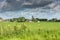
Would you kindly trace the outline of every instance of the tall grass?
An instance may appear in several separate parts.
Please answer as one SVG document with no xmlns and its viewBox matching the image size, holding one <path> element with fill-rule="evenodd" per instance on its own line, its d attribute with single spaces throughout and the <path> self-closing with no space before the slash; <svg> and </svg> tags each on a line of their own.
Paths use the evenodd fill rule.
<svg viewBox="0 0 60 40">
<path fill-rule="evenodd" d="M 31 24 L 29 23 L 26 25 L 26 23 L 17 23 L 17 24 L 14 24 L 14 25 L 10 24 L 9 26 L 7 23 L 6 25 L 8 25 L 8 26 L 3 25 L 2 26 L 0 25 L 0 40 L 9 40 L 10 38 L 11 40 L 15 40 L 16 39 L 16 40 L 60 40 L 60 31 L 59 31 L 59 28 L 54 30 L 48 30 L 47 28 L 46 29 L 42 29 L 43 25 L 42 25 L 42 27 L 40 27 L 41 26 L 40 23 L 37 23 L 37 24 L 34 23 L 31 23 Z M 35 27 L 35 25 L 38 25 Z M 46 24 L 48 26 L 50 23 L 48 25 Z M 27 25 L 29 25 L 28 27 Z M 45 25 L 44 23 L 43 24 Z M 3 23 L 4 24 L 4 23 Z M 52 24 L 51 24 L 52 25 Z M 12 25 L 12 26 L 11 25 Z M 18 26 L 19 25 L 19 26 Z M 38 26 L 39 25 L 39 26 Z M 14 39 L 13 39 L 14 38 Z M 17 38 L 17 39 L 16 38 Z"/>
</svg>

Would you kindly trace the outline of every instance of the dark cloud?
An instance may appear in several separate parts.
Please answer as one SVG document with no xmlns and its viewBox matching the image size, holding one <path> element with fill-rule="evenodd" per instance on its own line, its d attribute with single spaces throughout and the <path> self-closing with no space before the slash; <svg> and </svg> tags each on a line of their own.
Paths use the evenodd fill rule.
<svg viewBox="0 0 60 40">
<path fill-rule="evenodd" d="M 8 10 L 8 11 L 12 10 L 10 11 L 14 10 L 18 10 L 24 7 L 28 8 L 26 7 L 30 8 L 41 7 L 42 7 L 49 4 L 53 2 L 53 0 L 5 0 L 1 3 L 0 4 L 0 10 L 5 10 L 3 11 Z"/>
</svg>

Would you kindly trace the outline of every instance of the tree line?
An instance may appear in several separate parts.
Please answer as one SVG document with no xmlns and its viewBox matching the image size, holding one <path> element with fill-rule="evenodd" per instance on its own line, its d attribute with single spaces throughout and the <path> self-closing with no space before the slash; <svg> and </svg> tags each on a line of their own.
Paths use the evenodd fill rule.
<svg viewBox="0 0 60 40">
<path fill-rule="evenodd" d="M 36 22 L 41 21 L 52 22 L 60 22 L 60 20 L 56 19 L 58 18 L 53 18 L 49 20 L 48 19 L 44 19 L 40 18 L 42 19 L 36 18 L 34 18 L 33 15 L 31 19 L 27 19 L 24 17 L 14 18 L 6 20 L 5 21 L 15 22 L 13 21 L 20 22 L 27 22 L 25 21 L 30 22 L 28 21 Z"/>
</svg>

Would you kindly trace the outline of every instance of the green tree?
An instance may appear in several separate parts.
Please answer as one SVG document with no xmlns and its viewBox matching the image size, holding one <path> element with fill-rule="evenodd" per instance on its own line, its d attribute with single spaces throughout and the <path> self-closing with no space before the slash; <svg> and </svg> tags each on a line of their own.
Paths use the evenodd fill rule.
<svg viewBox="0 0 60 40">
<path fill-rule="evenodd" d="M 14 22 L 14 20 L 12 19 L 10 19 L 10 22 Z"/>
<path fill-rule="evenodd" d="M 26 19 L 24 17 L 20 17 L 16 20 L 19 22 L 25 22 Z"/>
</svg>

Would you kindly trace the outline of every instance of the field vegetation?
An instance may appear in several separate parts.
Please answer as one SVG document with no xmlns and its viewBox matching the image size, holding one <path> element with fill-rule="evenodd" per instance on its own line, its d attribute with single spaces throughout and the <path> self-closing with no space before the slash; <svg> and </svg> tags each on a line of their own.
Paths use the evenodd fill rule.
<svg viewBox="0 0 60 40">
<path fill-rule="evenodd" d="M 60 22 L 0 22 L 0 40 L 60 40 Z"/>
</svg>

